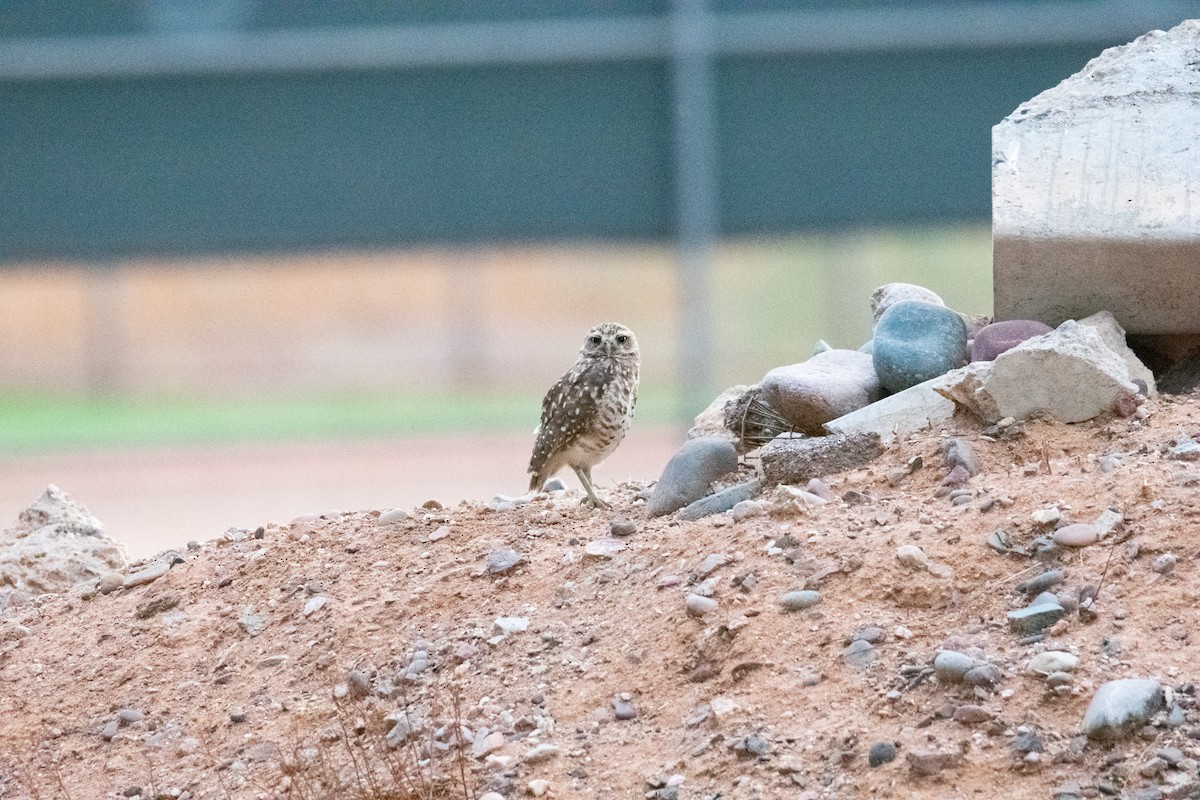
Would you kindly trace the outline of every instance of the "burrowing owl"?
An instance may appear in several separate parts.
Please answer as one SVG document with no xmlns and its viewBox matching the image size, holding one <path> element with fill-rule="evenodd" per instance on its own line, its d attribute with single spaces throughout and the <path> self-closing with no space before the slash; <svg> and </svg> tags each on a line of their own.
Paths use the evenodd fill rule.
<svg viewBox="0 0 1200 800">
<path fill-rule="evenodd" d="M 629 329 L 617 323 L 601 323 L 589 331 L 576 364 L 548 392 L 543 400 L 540 424 L 535 431 L 536 440 L 528 471 L 532 474 L 530 491 L 540 491 L 547 481 L 565 465 L 574 470 L 587 493 L 586 501 L 595 507 L 611 507 L 596 495 L 591 478 L 591 468 L 612 454 L 625 436 L 634 414 L 639 380 L 640 355 L 635 337 Z"/>
</svg>

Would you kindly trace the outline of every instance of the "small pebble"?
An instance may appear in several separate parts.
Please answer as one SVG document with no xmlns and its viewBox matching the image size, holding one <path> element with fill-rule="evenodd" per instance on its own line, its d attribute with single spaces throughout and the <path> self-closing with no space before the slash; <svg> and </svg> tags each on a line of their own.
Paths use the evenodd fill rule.
<svg viewBox="0 0 1200 800">
<path fill-rule="evenodd" d="M 1064 526 L 1055 531 L 1052 536 L 1052 540 L 1058 545 L 1077 548 L 1086 547 L 1096 543 L 1100 538 L 1099 533 L 1095 527 L 1086 523 L 1079 523 Z"/>
<path fill-rule="evenodd" d="M 968 684 L 986 689 L 992 689 L 999 683 L 1002 678 L 1002 673 L 998 667 L 989 663 L 985 663 L 972 668 L 965 673 L 963 677 L 963 681 Z"/>
<path fill-rule="evenodd" d="M 965 654 L 956 651 L 944 650 L 937 654 L 933 662 L 935 673 L 941 681 L 949 683 L 958 683 L 963 681 L 965 674 L 975 666 L 975 660 Z"/>
<path fill-rule="evenodd" d="M 506 573 L 515 567 L 523 561 L 522 557 L 514 550 L 510 548 L 504 548 L 489 552 L 485 557 L 485 562 L 488 572 L 493 575 L 498 575 Z"/>
<path fill-rule="evenodd" d="M 1177 563 L 1177 557 L 1172 553 L 1164 553 L 1155 558 L 1152 568 L 1155 573 L 1166 575 L 1172 572 Z"/>
<path fill-rule="evenodd" d="M 544 779 L 533 779 L 528 782 L 527 787 L 528 794 L 537 797 L 545 796 L 550 789 L 550 782 Z"/>
<path fill-rule="evenodd" d="M 526 617 L 499 617 L 494 620 L 494 627 L 497 633 L 504 635 L 523 632 L 527 630 L 529 625 L 529 619 Z"/>
<path fill-rule="evenodd" d="M 618 519 L 613 521 L 610 527 L 610 535 L 613 537 L 627 537 L 633 535 L 637 532 L 637 526 L 633 521 L 626 519 Z"/>
<path fill-rule="evenodd" d="M 523 757 L 524 761 L 529 764 L 535 764 L 544 762 L 556 757 L 559 753 L 559 747 L 548 743 L 543 743 L 537 745 L 526 752 Z"/>
<path fill-rule="evenodd" d="M 717 569 L 728 563 L 728 558 L 722 554 L 709 554 L 701 563 L 697 570 L 697 576 L 702 579 L 708 576 Z"/>
<path fill-rule="evenodd" d="M 328 601 L 326 596 L 318 595 L 311 598 L 306 602 L 302 612 L 304 617 L 309 617 L 324 607 Z"/>
<path fill-rule="evenodd" d="M 124 576 L 119 573 L 113 572 L 108 572 L 101 577 L 99 582 L 98 589 L 101 594 L 107 595 L 118 589 L 122 588 L 124 584 Z"/>
<path fill-rule="evenodd" d="M 755 500 L 743 500 L 734 505 L 730 513 L 733 519 L 740 522 L 745 519 L 758 516 L 764 513 L 764 509 L 763 504 Z"/>
<path fill-rule="evenodd" d="M 410 519 L 411 515 L 406 510 L 399 508 L 394 508 L 383 511 L 376 520 L 378 524 L 387 525 Z"/>
<path fill-rule="evenodd" d="M 694 617 L 700 617 L 715 610 L 719 606 L 718 601 L 708 597 L 693 593 L 689 593 L 685 599 L 685 607 L 688 614 Z"/>
<path fill-rule="evenodd" d="M 1047 651 L 1037 655 L 1031 659 L 1026 668 L 1027 673 L 1046 676 L 1055 672 L 1072 672 L 1078 667 L 1079 658 L 1071 653 L 1063 651 Z"/>
<path fill-rule="evenodd" d="M 994 714 L 981 706 L 972 704 L 966 704 L 958 707 L 954 712 L 953 717 L 954 720 L 963 724 L 977 724 L 991 720 L 994 716 Z"/>
<path fill-rule="evenodd" d="M 895 554 L 898 561 L 904 566 L 915 569 L 928 569 L 928 558 L 922 550 L 914 544 L 901 545 L 897 550 Z"/>
<path fill-rule="evenodd" d="M 896 755 L 896 748 L 894 744 L 890 742 L 876 742 L 870 749 L 868 756 L 868 763 L 870 767 L 874 768 L 893 761 Z"/>
<path fill-rule="evenodd" d="M 142 721 L 145 719 L 145 715 L 141 710 L 130 708 L 123 708 L 117 711 L 117 719 L 120 725 L 122 726 Z"/>
<path fill-rule="evenodd" d="M 1052 525 L 1061 519 L 1061 511 L 1055 506 L 1051 506 L 1035 510 L 1031 515 L 1031 520 L 1036 524 L 1044 526 Z"/>
<path fill-rule="evenodd" d="M 780 603 L 785 611 L 790 612 L 808 609 L 820 603 L 823 598 L 819 592 L 812 590 L 803 590 L 785 593 L 780 599 Z"/>
<path fill-rule="evenodd" d="M 625 693 L 614 698 L 612 702 L 615 719 L 619 721 L 631 720 L 637 717 L 637 713 L 630 696 Z"/>
<path fill-rule="evenodd" d="M 584 552 L 586 556 L 593 558 L 610 559 L 616 556 L 617 554 L 626 549 L 627 545 L 619 539 L 613 538 L 604 538 L 589 542 L 585 545 Z"/>
<path fill-rule="evenodd" d="M 846 664 L 858 668 L 865 668 L 869 666 L 874 662 L 876 655 L 876 651 L 874 647 L 871 643 L 864 640 L 855 640 L 846 648 L 843 654 L 843 659 Z"/>
</svg>

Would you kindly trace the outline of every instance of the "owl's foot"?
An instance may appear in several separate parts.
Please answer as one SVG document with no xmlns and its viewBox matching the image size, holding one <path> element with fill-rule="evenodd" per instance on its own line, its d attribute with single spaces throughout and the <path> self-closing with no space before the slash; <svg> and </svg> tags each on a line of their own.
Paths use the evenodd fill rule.
<svg viewBox="0 0 1200 800">
<path fill-rule="evenodd" d="M 573 468 L 579 478 L 581 483 L 587 494 L 587 496 L 581 501 L 581 505 L 589 505 L 594 508 L 599 509 L 611 509 L 611 505 L 599 498 L 595 492 L 590 473 L 590 467 L 579 467 L 577 466 Z"/>
<path fill-rule="evenodd" d="M 590 494 L 582 499 L 580 505 L 583 506 L 588 506 L 596 509 L 611 510 L 612 506 L 607 502 L 599 498 L 593 494 Z"/>
</svg>

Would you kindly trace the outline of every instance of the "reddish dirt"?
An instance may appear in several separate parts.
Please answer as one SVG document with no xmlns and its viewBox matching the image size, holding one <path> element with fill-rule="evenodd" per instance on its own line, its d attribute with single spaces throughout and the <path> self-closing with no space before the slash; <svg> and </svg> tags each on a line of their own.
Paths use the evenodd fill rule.
<svg viewBox="0 0 1200 800">
<path fill-rule="evenodd" d="M 518 495 L 526 490 L 528 478 L 524 471 L 534 439 L 530 432 L 501 435 L 466 435 L 410 437 L 383 440 L 229 444 L 199 447 L 149 448 L 99 452 L 68 452 L 36 456 L 0 456 L 0 529 L 8 526 L 51 482 L 58 485 L 100 519 L 109 535 L 126 545 L 131 557 L 146 557 L 168 548 L 181 548 L 190 540 L 205 541 L 232 528 L 287 521 L 301 514 L 335 509 L 410 508 L 434 497 L 449 505 L 463 499 L 484 501 L 499 493 Z M 599 486 L 657 474 L 682 439 L 683 432 L 636 425 L 616 453 L 595 471 Z M 577 485 L 569 470 L 563 479 L 568 485 Z"/>
<path fill-rule="evenodd" d="M 946 470 L 940 455 L 944 434 L 930 431 L 897 444 L 867 468 L 827 477 L 835 492 L 854 501 L 734 522 L 725 515 L 692 523 L 644 518 L 641 481 L 607 489 L 613 512 L 582 509 L 573 490 L 498 513 L 478 504 L 414 510 L 411 519 L 384 524 L 369 510 L 305 520 L 207 543 L 150 585 L 103 595 L 73 593 L 27 602 L 0 618 L 0 774 L 0 798 L 56 797 L 56 770 L 71 798 L 115 798 L 132 785 L 204 798 L 295 798 L 305 784 L 280 762 L 294 741 L 334 748 L 339 735 L 332 691 L 356 669 L 366 673 L 372 697 L 346 701 L 351 723 L 382 731 L 384 714 L 404 705 L 449 724 L 446 700 L 452 682 L 461 694 L 464 726 L 501 732 L 507 765 L 466 759 L 470 788 L 499 787 L 506 797 L 525 797 L 531 780 L 543 779 L 554 798 L 639 798 L 670 775 L 682 776 L 679 798 L 1050 798 L 1054 787 L 1076 782 L 1087 796 L 1195 779 L 1197 719 L 1190 691 L 1200 660 L 1194 610 L 1200 587 L 1195 558 L 1197 464 L 1166 460 L 1160 450 L 1181 433 L 1200 432 L 1200 415 L 1190 399 L 1151 401 L 1148 421 L 1114 420 L 1070 426 L 1033 422 L 1019 438 L 991 441 L 967 420 L 951 427 L 971 441 L 983 466 L 972 502 L 958 507 L 934 495 Z M 1051 503 L 1072 521 L 1089 521 L 1114 506 L 1126 523 L 1104 542 L 1063 555 L 1063 597 L 1102 583 L 1094 621 L 1070 613 L 1041 644 L 1019 645 L 1004 616 L 1022 601 L 1014 587 L 1045 567 L 1025 557 L 997 554 L 983 543 L 998 528 L 1025 546 L 1041 531 L 1029 515 Z M 1122 677 L 1156 677 L 1174 689 L 1187 721 L 1179 728 L 1151 727 L 1110 747 L 1074 742 L 1085 707 L 1101 682 Z M 927 665 L 941 646 L 979 653 L 1004 671 L 995 693 L 908 679 L 904 667 Z M 1058 696 L 1023 668 L 1031 656 L 1051 646 L 1080 656 L 1072 690 Z M 705 557 L 716 552 L 731 560 L 713 573 L 718 609 L 698 620 L 685 614 L 684 599 Z M 842 660 L 846 638 L 867 624 L 884 628 L 873 665 L 859 670 Z M 638 530 L 612 558 L 588 557 L 585 544 L 606 537 L 614 517 L 634 519 Z M 935 776 L 913 775 L 905 757 L 935 747 L 962 757 Z M 1181 747 L 1185 768 L 1152 778 L 1139 773 L 1157 747 Z M 785 615 L 777 602 L 782 593 L 807 586 L 822 591 L 821 605 Z M 504 576 L 488 575 L 484 556 L 511 547 L 526 560 Z M 917 572 L 898 563 L 895 552 L 904 543 L 920 546 L 936 568 Z M 1045 752 L 1025 761 L 1011 747 L 1021 725 L 1039 737 Z M 123 706 L 146 714 L 105 742 L 99 732 Z M 869 769 L 866 751 L 878 740 L 898 743 L 897 760 Z M 401 677 L 416 649 L 429 649 L 431 669 L 412 684 Z M 530 629 L 495 640 L 494 619 L 527 616 Z M 991 720 L 962 724 L 944 715 L 965 704 L 978 705 Z M 754 734 L 770 743 L 766 759 L 746 757 L 737 747 Z M 267 627 L 253 638 L 237 624 L 246 609 L 258 611 Z M 637 718 L 615 721 L 611 699 L 629 692 Z M 557 745 L 557 754 L 532 765 L 522 758 L 538 742 Z M 1180 557 L 1171 574 L 1155 574 L 1149 565 L 1165 551 Z M 916 455 L 925 466 L 895 485 L 887 478 Z M 303 610 L 318 595 L 328 602 L 308 617 Z M 1116 469 L 1099 471 L 1103 456 L 1114 456 Z M 981 502 L 1009 498 L 985 513 Z M 309 796 L 360 797 L 332 791 Z"/>
</svg>

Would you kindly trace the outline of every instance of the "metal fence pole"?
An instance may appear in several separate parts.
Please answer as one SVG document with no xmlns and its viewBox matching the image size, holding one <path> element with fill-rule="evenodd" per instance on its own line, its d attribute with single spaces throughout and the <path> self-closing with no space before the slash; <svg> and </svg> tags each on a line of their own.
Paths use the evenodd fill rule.
<svg viewBox="0 0 1200 800">
<path fill-rule="evenodd" d="M 718 195 L 716 171 L 717 143 L 711 26 L 707 0 L 674 0 L 671 24 L 674 118 L 680 337 L 679 354 L 681 412 L 687 419 L 699 412 L 711 400 L 713 389 L 713 322 L 711 286 L 718 221 Z"/>
</svg>

